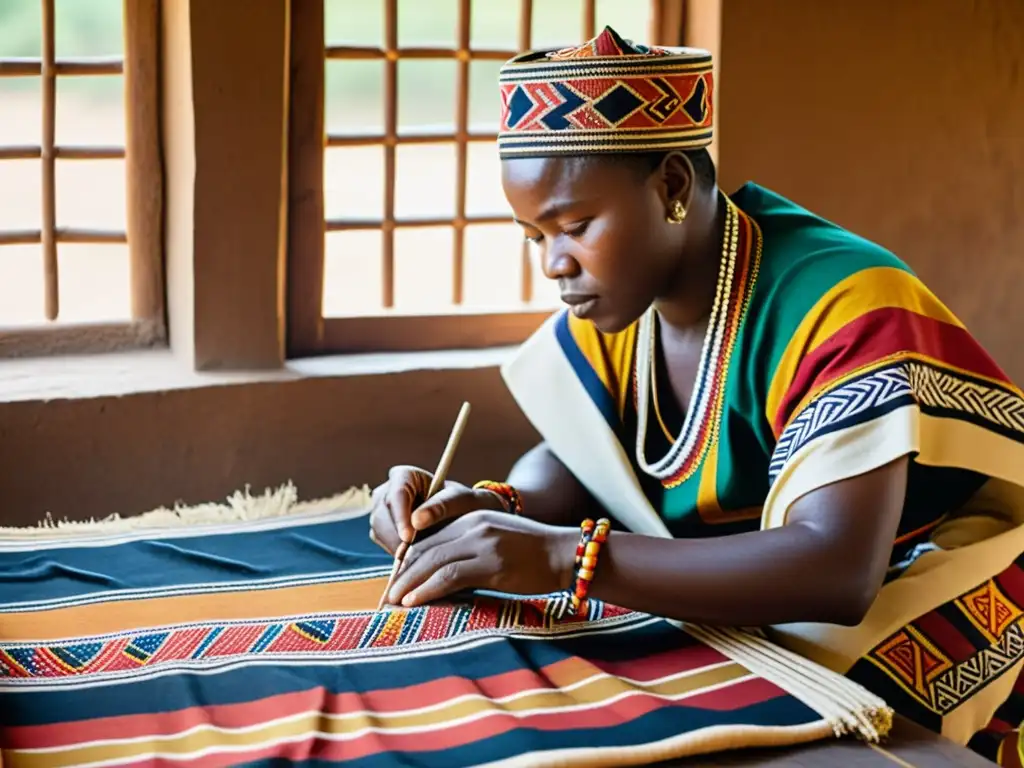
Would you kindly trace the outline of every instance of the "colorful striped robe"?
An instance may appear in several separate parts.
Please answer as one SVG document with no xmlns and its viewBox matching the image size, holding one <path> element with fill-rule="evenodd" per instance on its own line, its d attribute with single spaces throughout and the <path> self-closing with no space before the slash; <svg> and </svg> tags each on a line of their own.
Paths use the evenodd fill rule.
<svg viewBox="0 0 1024 768">
<path fill-rule="evenodd" d="M 1024 397 L 952 312 L 893 254 L 757 185 L 747 184 L 730 198 L 741 211 L 737 262 L 724 310 L 705 350 L 687 413 L 665 413 L 685 439 L 675 449 L 671 476 L 658 481 L 640 470 L 637 458 L 637 383 L 647 369 L 643 352 L 659 322 L 653 309 L 620 334 L 604 334 L 564 311 L 552 317 L 502 370 L 512 394 L 554 452 L 624 525 L 639 533 L 662 536 L 715 536 L 784 525 L 792 502 L 815 489 L 874 469 L 903 456 L 911 456 L 906 503 L 893 549 L 889 579 L 865 621 L 856 628 L 809 625 L 775 627 L 772 636 L 816 661 L 864 682 L 907 715 L 963 743 L 974 737 L 994 743 L 1019 726 L 1023 711 L 983 732 L 999 709 L 1019 707 L 1011 691 L 1024 663 L 1024 579 L 1018 563 L 1024 546 Z M 674 448 L 653 418 L 642 443 L 648 457 L 659 458 Z"/>
</svg>

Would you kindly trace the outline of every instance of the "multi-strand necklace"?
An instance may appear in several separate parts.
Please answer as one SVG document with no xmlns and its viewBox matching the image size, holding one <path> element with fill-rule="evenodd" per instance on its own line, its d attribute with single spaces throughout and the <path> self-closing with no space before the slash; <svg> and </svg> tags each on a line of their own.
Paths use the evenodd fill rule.
<svg viewBox="0 0 1024 768">
<path fill-rule="evenodd" d="M 656 391 L 656 321 L 654 307 L 650 308 L 639 321 L 636 366 L 637 423 L 636 452 L 637 465 L 646 473 L 660 480 L 669 488 L 684 482 L 699 465 L 699 460 L 713 435 L 708 428 L 708 418 L 717 419 L 717 414 L 709 413 L 713 407 L 721 403 L 721 390 L 739 323 L 752 287 L 756 273 L 760 255 L 760 239 L 759 232 L 756 253 L 749 270 L 743 269 L 738 294 L 733 302 L 741 222 L 739 209 L 727 197 L 722 249 L 714 301 L 703 343 L 692 402 L 687 411 L 682 430 L 665 455 L 659 460 L 652 462 L 646 456 L 646 441 L 652 392 Z M 655 403 L 656 415 L 660 422 L 660 414 Z"/>
</svg>

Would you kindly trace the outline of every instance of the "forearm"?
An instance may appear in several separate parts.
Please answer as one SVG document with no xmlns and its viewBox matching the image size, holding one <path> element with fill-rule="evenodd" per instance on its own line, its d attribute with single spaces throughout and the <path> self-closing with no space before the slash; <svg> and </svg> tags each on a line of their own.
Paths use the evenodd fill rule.
<svg viewBox="0 0 1024 768">
<path fill-rule="evenodd" d="M 600 514 L 599 506 L 567 468 L 559 462 L 543 443 L 521 456 L 509 474 L 508 482 L 516 488 L 522 499 L 524 516 L 546 524 L 564 526 L 577 526 L 585 517 Z"/>
<path fill-rule="evenodd" d="M 867 584 L 862 570 L 824 543 L 817 532 L 803 525 L 788 525 L 781 528 L 713 539 L 674 540 L 614 532 L 602 549 L 590 595 L 610 603 L 671 618 L 699 623 L 739 626 L 755 626 L 804 621 L 849 624 L 858 623 L 879 585 Z"/>
</svg>

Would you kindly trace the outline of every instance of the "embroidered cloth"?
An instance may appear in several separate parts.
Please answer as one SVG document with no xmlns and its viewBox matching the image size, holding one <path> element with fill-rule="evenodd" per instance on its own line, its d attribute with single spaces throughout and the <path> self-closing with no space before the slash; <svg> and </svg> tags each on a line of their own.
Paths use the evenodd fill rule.
<svg viewBox="0 0 1024 768">
<path fill-rule="evenodd" d="M 258 520 L 122 532 L 0 537 L 0 743 L 4 768 L 128 765 L 279 765 L 282 760 L 309 765 L 393 766 L 546 765 L 625 765 L 740 746 L 795 743 L 832 735 L 833 726 L 822 713 L 670 622 L 596 602 L 587 619 L 551 622 L 546 599 L 516 600 L 485 594 L 411 610 L 373 611 L 389 571 L 390 558 L 368 540 L 366 512 L 341 510 Z"/>
<path fill-rule="evenodd" d="M 607 26 L 597 37 L 580 46 L 558 50 L 543 50 L 524 52 L 504 64 L 499 74 L 501 110 L 498 144 L 501 157 L 512 157 L 589 154 L 599 152 L 638 152 L 695 149 L 711 144 L 713 123 L 712 106 L 713 81 L 711 53 L 703 49 L 650 47 L 627 41 Z"/>
<path fill-rule="evenodd" d="M 724 309 L 712 315 L 686 414 L 673 403 L 664 364 L 658 362 L 658 320 L 653 309 L 621 333 L 605 334 L 567 312 L 556 313 L 503 368 L 511 393 L 553 452 L 624 525 L 643 534 L 689 538 L 723 536 L 784 526 L 792 503 L 814 491 L 909 456 L 906 500 L 893 543 L 886 582 L 864 620 L 854 628 L 809 622 L 771 628 L 770 639 L 869 688 L 903 715 L 964 745 L 991 722 L 990 738 L 1016 739 L 1024 713 L 1024 520 L 1024 395 L 948 307 L 897 256 L 757 184 L 747 183 L 729 197 L 740 210 L 737 260 L 722 288 Z M 651 378 L 657 377 L 664 426 L 652 417 L 642 437 L 646 456 L 665 462 L 664 477 L 646 473 L 638 463 L 638 405 L 654 410 Z"/>
</svg>

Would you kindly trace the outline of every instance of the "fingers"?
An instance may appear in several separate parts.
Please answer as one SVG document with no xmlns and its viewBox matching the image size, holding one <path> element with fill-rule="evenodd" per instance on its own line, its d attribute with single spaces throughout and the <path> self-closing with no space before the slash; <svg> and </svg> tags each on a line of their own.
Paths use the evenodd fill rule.
<svg viewBox="0 0 1024 768">
<path fill-rule="evenodd" d="M 386 483 L 374 489 L 371 498 L 370 529 L 370 537 L 372 541 L 389 553 L 393 555 L 401 541 L 399 533 L 390 509 L 386 503 L 387 484 Z"/>
<path fill-rule="evenodd" d="M 503 510 L 501 499 L 488 491 L 474 490 L 455 483 L 448 485 L 412 512 L 411 521 L 412 526 L 417 532 L 440 524 L 450 522 L 469 513 L 481 510 Z"/>
<path fill-rule="evenodd" d="M 423 470 L 408 466 L 396 466 L 391 469 L 383 502 L 387 507 L 400 540 L 406 542 L 412 541 L 415 533 L 410 521 L 414 509 L 427 493 L 431 475 Z"/>
<path fill-rule="evenodd" d="M 409 518 L 420 494 L 419 489 L 429 483 L 429 474 L 414 467 L 399 466 L 391 469 L 388 481 L 375 488 L 372 494 L 370 522 L 372 539 L 389 553 L 394 554 L 401 542 L 411 540 L 413 533 Z"/>
<path fill-rule="evenodd" d="M 418 532 L 429 530 L 435 534 L 443 526 L 469 513 L 481 510 L 504 511 L 504 503 L 500 497 L 489 491 L 472 489 L 457 483 L 449 483 L 429 500 L 425 500 L 432 478 L 430 473 L 416 467 L 401 465 L 390 469 L 388 481 L 374 489 L 370 521 L 373 540 L 393 555 L 402 542 L 411 543 Z"/>
<path fill-rule="evenodd" d="M 480 534 L 493 520 L 490 512 L 478 512 L 462 518 L 438 532 L 428 540 L 414 544 L 406 554 L 402 567 L 389 595 L 389 602 L 408 606 L 422 604 L 470 587 L 485 585 L 497 565 L 492 548 Z"/>
<path fill-rule="evenodd" d="M 487 566 L 479 557 L 474 559 L 456 560 L 451 561 L 432 573 L 425 581 L 401 598 L 401 604 L 406 607 L 412 607 L 429 603 L 478 585 L 488 576 Z"/>
<path fill-rule="evenodd" d="M 394 605 L 412 606 L 455 593 L 469 586 L 469 580 L 476 569 L 472 565 L 473 555 L 471 547 L 461 538 L 439 544 L 431 541 L 430 545 L 416 553 L 417 546 L 413 545 L 403 562 L 403 566 L 388 596 L 388 601 Z"/>
</svg>

